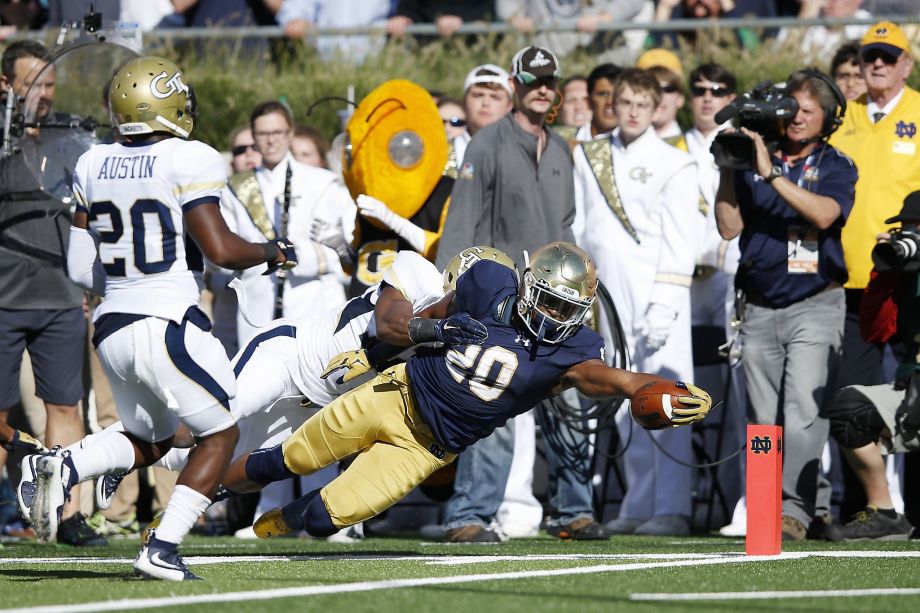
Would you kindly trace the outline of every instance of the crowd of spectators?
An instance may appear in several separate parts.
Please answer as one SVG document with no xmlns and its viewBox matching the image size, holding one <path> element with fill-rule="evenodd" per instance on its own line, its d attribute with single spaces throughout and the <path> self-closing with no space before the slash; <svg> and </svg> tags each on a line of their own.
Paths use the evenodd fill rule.
<svg viewBox="0 0 920 613">
<path fill-rule="evenodd" d="M 579 47 L 606 60 L 624 62 L 629 58 L 620 51 L 625 35 L 598 29 L 607 24 L 634 21 L 667 21 L 673 19 L 716 19 L 724 17 L 866 18 L 875 15 L 911 14 L 917 7 L 908 0 L 608 0 L 583 3 L 554 0 L 489 0 L 436 2 L 425 0 L 115 0 L 10 0 L 0 7 L 0 40 L 20 30 L 60 27 L 61 23 L 80 23 L 91 6 L 108 21 L 136 22 L 143 31 L 166 28 L 225 26 L 281 26 L 286 37 L 293 39 L 314 38 L 317 30 L 336 28 L 380 28 L 392 37 L 403 37 L 413 24 L 434 24 L 437 34 L 420 38 L 421 42 L 439 37 L 453 37 L 464 24 L 506 23 L 518 32 L 528 34 L 547 27 L 554 29 L 536 36 L 534 41 L 563 56 Z M 845 40 L 860 36 L 866 26 L 852 25 L 844 29 L 819 27 L 759 33 L 741 29 L 738 39 L 746 46 L 756 46 L 760 35 L 799 38 L 804 48 L 819 58 L 821 53 L 830 53 Z M 381 46 L 382 37 L 331 35 L 318 38 L 315 43 L 322 56 L 329 57 L 336 53 L 359 59 Z M 694 34 L 663 31 L 651 37 L 656 44 L 679 37 L 692 39 Z"/>
<path fill-rule="evenodd" d="M 513 59 L 472 67 L 463 84 L 463 98 L 436 97 L 451 151 L 446 173 L 458 174 L 436 261 L 441 268 L 456 252 L 475 243 L 497 246 L 516 259 L 551 239 L 574 240 L 591 254 L 619 312 L 634 369 L 706 383 L 732 416 L 725 421 L 739 443 L 744 421 L 786 425 L 783 536 L 800 541 L 830 521 L 831 489 L 821 455 L 832 437 L 854 467 L 840 519 L 858 518 L 827 533 L 844 539 L 888 517 L 884 537 L 907 530 L 902 500 L 878 480 L 880 451 L 913 451 L 915 440 L 898 431 L 896 445 L 885 445 L 886 431 L 899 425 L 870 393 L 849 387 L 835 402 L 835 392 L 846 385 L 885 386 L 887 408 L 904 395 L 907 412 L 918 410 L 901 390 L 917 394 L 909 373 L 897 379 L 883 368 L 885 345 L 892 344 L 899 361 L 910 365 L 917 356 L 885 335 L 860 335 L 861 296 L 869 283 L 872 246 L 887 224 L 916 219 L 896 212 L 920 180 L 914 149 L 917 93 L 904 84 L 913 64 L 909 42 L 895 25 L 777 32 L 779 38 L 799 37 L 806 62 L 834 55 L 825 76 L 806 70 L 789 75 L 786 94 L 797 101 L 799 109 L 783 141 L 771 149 L 756 132 L 744 129 L 756 146 L 753 169 L 718 169 L 709 150 L 717 134 L 730 127 L 714 119 L 738 94 L 735 75 L 719 64 L 701 64 L 688 73 L 675 54 L 656 48 L 634 62 L 601 51 L 623 46 L 596 31 L 602 23 L 640 18 L 645 3 L 627 0 L 594 3 L 586 10 L 565 2 L 327 2 L 315 0 L 96 2 L 96 10 L 149 28 L 209 25 L 281 25 L 289 38 L 302 38 L 327 27 L 382 26 L 390 36 L 401 37 L 413 23 L 434 23 L 440 36 L 451 37 L 463 23 L 505 21 L 524 34 L 545 25 L 574 26 L 574 32 L 545 32 Z M 309 233 L 316 221 L 341 229 L 368 210 L 355 208 L 335 171 L 336 157 L 319 129 L 297 124 L 285 103 L 270 100 L 253 109 L 250 124 L 230 134 L 232 170 L 259 190 L 269 226 L 262 228 L 231 193 L 221 205 L 233 231 L 260 241 L 278 228 L 286 171 L 290 167 L 299 208 L 291 213 L 303 259 L 290 278 L 281 314 L 295 317 L 310 308 L 325 310 L 345 300 L 340 254 Z M 594 539 L 616 534 L 684 535 L 701 526 L 694 518 L 695 459 L 690 429 L 637 435 L 621 420 L 620 437 L 631 442 L 623 460 L 627 488 L 617 517 L 605 517 L 595 503 L 591 464 L 566 462 L 547 440 L 552 495 L 536 520 L 559 538 Z M 532 468 L 516 476 L 512 458 L 533 458 L 535 417 L 524 415 L 460 455 L 454 495 L 445 507 L 442 536 L 451 541 L 490 541 L 533 533 Z M 46 334 L 55 333 L 54 317 L 84 318 L 78 293 L 62 294 L 64 303 L 17 301 L 13 289 L 40 299 L 42 283 L 73 289 L 65 278 L 44 280 L 9 268 L 33 256 L 17 252 L 0 275 L 0 339 L 14 369 L 4 373 L 5 399 L 17 400 L 20 355 L 27 344 L 49 422 L 46 443 L 72 443 L 83 428 L 56 426 L 78 414 L 77 393 L 42 381 L 64 355 L 47 351 L 41 334 L 13 338 L 10 331 L 30 326 Z M 659 0 L 649 19 L 737 16 L 868 17 L 869 0 L 803 0 L 802 4 L 765 0 Z M 207 277 L 215 332 L 231 357 L 254 330 L 225 286 L 231 273 L 214 268 Z M 53 1 L 27 3 L 2 15 L 6 30 L 81 20 L 84 10 Z M 120 494 L 128 499 L 92 525 L 101 531 L 131 530 L 136 516 L 136 483 Z M 578 47 L 596 51 L 597 65 L 588 75 L 565 76 L 558 58 Z M 375 42 L 353 37 L 325 37 L 319 52 L 366 54 Z M 40 190 L 6 181 L 0 207 L 20 206 Z M 262 509 L 280 506 L 302 486 L 281 484 L 263 493 Z M 16 90 L 20 58 L 3 56 L 4 87 Z M 75 545 L 100 544 L 86 532 L 76 499 L 64 516 L 79 516 Z M 268 286 L 249 295 L 276 296 L 278 279 L 243 275 L 243 283 Z M 733 503 L 743 490 L 737 461 L 724 487 Z M 534 407 L 543 428 L 564 428 L 545 405 Z M 249 305 L 259 322 L 271 319 L 274 303 Z M 872 428 L 849 426 L 869 409 L 880 413 Z M 112 409 L 94 376 L 92 404 Z M 746 293 L 746 310 L 735 311 L 736 289 Z M 72 369 L 83 364 L 83 353 L 66 361 Z M 21 178 L 13 157 L 3 168 Z M 476 169 L 475 181 L 462 175 L 465 165 Z M 687 104 L 690 126 L 677 121 Z M 100 426 L 114 416 L 99 410 Z M 739 336 L 731 318 L 744 319 Z M 886 13 L 908 6 L 886 3 Z M 915 196 L 908 212 L 919 217 Z"/>
</svg>

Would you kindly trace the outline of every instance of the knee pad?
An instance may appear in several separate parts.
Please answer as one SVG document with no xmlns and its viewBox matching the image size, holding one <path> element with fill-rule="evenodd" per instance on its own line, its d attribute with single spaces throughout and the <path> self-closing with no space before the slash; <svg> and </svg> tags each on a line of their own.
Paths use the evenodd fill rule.
<svg viewBox="0 0 920 613">
<path fill-rule="evenodd" d="M 303 523 L 304 529 L 310 536 L 317 537 L 327 537 L 339 531 L 339 528 L 335 526 L 321 496 L 319 494 L 320 490 L 318 489 L 311 492 L 312 497 L 303 514 Z"/>
<path fill-rule="evenodd" d="M 297 476 L 285 466 L 281 443 L 273 447 L 265 449 L 259 449 L 252 452 L 246 461 L 245 471 L 247 478 L 256 483 L 265 484 Z"/>
<path fill-rule="evenodd" d="M 839 392 L 826 414 L 829 420 L 831 436 L 842 446 L 853 449 L 859 448 L 879 440 L 880 436 L 886 425 L 874 405 L 864 394 L 852 387 L 846 387 Z"/>
</svg>

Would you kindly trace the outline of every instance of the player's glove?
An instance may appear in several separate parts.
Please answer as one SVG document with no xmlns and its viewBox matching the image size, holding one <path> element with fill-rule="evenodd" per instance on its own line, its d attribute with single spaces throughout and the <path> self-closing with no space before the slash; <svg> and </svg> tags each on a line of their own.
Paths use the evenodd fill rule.
<svg viewBox="0 0 920 613">
<path fill-rule="evenodd" d="M 424 319 L 416 317 L 411 319 L 408 326 L 408 334 L 413 343 L 440 342 L 449 345 L 481 345 L 488 337 L 488 330 L 486 326 L 468 314 L 462 312 L 453 314 L 444 319 Z"/>
<path fill-rule="evenodd" d="M 47 449 L 36 439 L 27 433 L 14 429 L 12 436 L 8 441 L 2 443 L 2 447 L 10 452 L 18 449 L 22 449 L 31 454 L 38 453 L 47 452 Z"/>
<path fill-rule="evenodd" d="M 320 376 L 324 380 L 336 373 L 340 373 L 336 383 L 341 384 L 347 383 L 352 380 L 373 370 L 373 368 L 366 354 L 364 349 L 358 349 L 343 352 L 332 358 Z"/>
<path fill-rule="evenodd" d="M 355 253 L 346 238 L 341 220 L 334 224 L 318 218 L 313 220 L 311 231 L 311 237 L 313 241 L 332 249 L 337 253 L 340 259 L 349 262 L 353 262 L 355 258 Z"/>
<path fill-rule="evenodd" d="M 656 303 L 652 303 L 646 312 L 644 320 L 640 324 L 638 330 L 639 334 L 645 338 L 645 345 L 653 352 L 658 350 L 666 344 L 672 327 L 677 316 L 677 312 L 672 308 L 662 304 Z"/>
<path fill-rule="evenodd" d="M 688 425 L 703 420 L 711 409 L 712 403 L 711 397 L 707 392 L 692 384 L 684 382 L 679 382 L 685 386 L 691 395 L 683 395 L 676 397 L 682 408 L 672 408 L 671 422 L 676 425 Z"/>
<path fill-rule="evenodd" d="M 262 275 L 268 275 L 280 271 L 286 271 L 292 269 L 298 264 L 296 251 L 293 243 L 288 237 L 280 237 L 267 244 L 277 248 L 283 255 L 285 259 L 282 263 L 276 263 L 275 259 L 269 260 L 267 264 L 268 268 Z"/>
</svg>

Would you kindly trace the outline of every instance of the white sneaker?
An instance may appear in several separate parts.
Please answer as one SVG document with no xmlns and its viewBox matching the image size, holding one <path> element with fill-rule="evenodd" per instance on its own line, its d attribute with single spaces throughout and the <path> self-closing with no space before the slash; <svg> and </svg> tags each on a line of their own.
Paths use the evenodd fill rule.
<svg viewBox="0 0 920 613">
<path fill-rule="evenodd" d="M 30 518 L 30 510 L 33 504 L 37 483 L 37 476 L 35 468 L 37 461 L 42 455 L 26 455 L 21 462 L 21 479 L 17 488 L 17 500 L 21 516 L 24 518 Z"/>
<path fill-rule="evenodd" d="M 194 580 L 200 580 L 201 578 L 192 573 L 182 559 L 175 546 L 156 539 L 154 534 L 147 544 L 142 547 L 133 566 L 137 575 L 150 579 L 155 579 L 175 581 Z"/>
<path fill-rule="evenodd" d="M 325 541 L 335 543 L 352 543 L 360 541 L 364 539 L 363 522 L 342 529 L 336 533 L 327 537 Z"/>
<path fill-rule="evenodd" d="M 728 537 L 742 537 L 746 536 L 746 521 L 747 517 L 746 510 L 746 499 L 743 497 L 739 499 L 734 510 L 731 523 L 719 529 L 720 535 Z"/>
<path fill-rule="evenodd" d="M 68 457 L 51 456 L 40 456 L 35 464 L 36 482 L 35 494 L 30 511 L 30 520 L 40 542 L 47 543 L 55 541 L 63 510 L 63 506 L 70 497 L 70 489 L 69 485 L 71 466 Z"/>
<path fill-rule="evenodd" d="M 247 539 L 257 539 L 258 537 L 255 531 L 253 526 L 248 526 L 250 527 L 245 527 L 238 530 L 234 533 L 234 538 Z"/>
</svg>

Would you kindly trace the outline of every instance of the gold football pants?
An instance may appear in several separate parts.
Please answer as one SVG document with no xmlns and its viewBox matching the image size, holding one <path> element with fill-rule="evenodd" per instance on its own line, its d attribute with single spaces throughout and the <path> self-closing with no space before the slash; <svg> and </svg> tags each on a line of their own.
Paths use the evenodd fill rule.
<svg viewBox="0 0 920 613">
<path fill-rule="evenodd" d="M 364 384 L 339 397 L 310 418 L 282 444 L 285 466 L 296 474 L 307 475 L 358 452 L 357 457 L 346 470 L 322 489 L 320 494 L 333 523 L 340 528 L 352 525 L 375 516 L 396 503 L 435 471 L 453 461 L 456 456 L 442 449 L 415 408 L 405 364 L 393 367 Z"/>
</svg>

